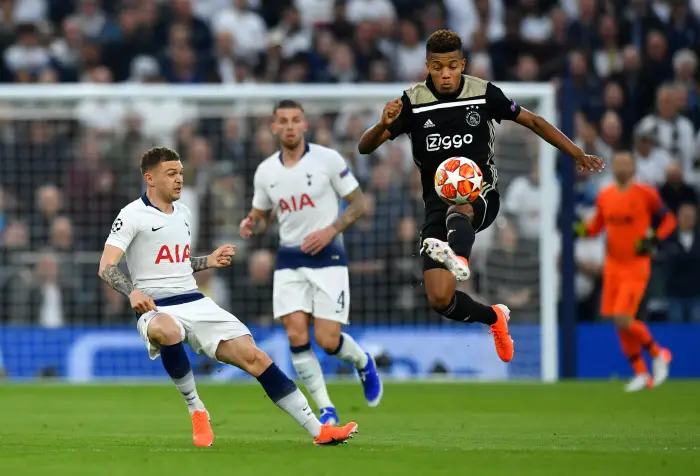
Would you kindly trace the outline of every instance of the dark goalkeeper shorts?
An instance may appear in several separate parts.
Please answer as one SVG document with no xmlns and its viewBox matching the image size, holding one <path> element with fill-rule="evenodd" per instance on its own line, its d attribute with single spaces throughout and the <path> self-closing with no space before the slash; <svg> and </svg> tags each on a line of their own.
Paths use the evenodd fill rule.
<svg viewBox="0 0 700 476">
<path fill-rule="evenodd" d="M 482 194 L 475 200 L 471 204 L 474 210 L 474 217 L 472 223 L 477 233 L 486 229 L 494 222 L 498 214 L 500 207 L 500 194 L 495 188 L 489 188 L 486 192 Z M 443 241 L 447 241 L 446 215 L 448 206 L 442 202 L 432 205 L 426 205 L 425 212 L 425 220 L 420 233 L 420 245 L 422 250 L 423 239 L 427 238 L 434 238 Z M 429 257 L 422 254 L 423 270 L 445 268 L 444 266 L 436 262 Z"/>
</svg>

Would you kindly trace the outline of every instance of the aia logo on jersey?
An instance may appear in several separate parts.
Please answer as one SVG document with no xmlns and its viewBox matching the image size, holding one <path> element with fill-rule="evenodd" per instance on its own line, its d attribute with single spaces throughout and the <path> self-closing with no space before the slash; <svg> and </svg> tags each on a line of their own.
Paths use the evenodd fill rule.
<svg viewBox="0 0 700 476">
<path fill-rule="evenodd" d="M 161 246 L 154 264 L 159 264 L 162 262 L 166 262 L 169 264 L 180 263 L 184 262 L 190 258 L 190 244 L 185 245 L 181 252 L 181 248 L 179 244 L 178 244 L 172 249 L 167 245 Z"/>
<path fill-rule="evenodd" d="M 279 207 L 280 213 L 288 212 L 288 213 L 300 211 L 306 207 L 315 208 L 315 205 L 308 194 L 304 193 L 298 198 L 293 196 L 288 200 L 280 199 L 279 203 Z"/>
</svg>

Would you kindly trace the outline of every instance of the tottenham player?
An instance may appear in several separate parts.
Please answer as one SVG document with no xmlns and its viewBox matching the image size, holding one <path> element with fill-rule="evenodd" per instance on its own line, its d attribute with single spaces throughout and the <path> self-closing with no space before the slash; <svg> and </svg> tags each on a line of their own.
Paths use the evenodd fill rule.
<svg viewBox="0 0 700 476">
<path fill-rule="evenodd" d="M 211 446 L 214 438 L 207 411 L 198 395 L 191 367 L 183 343 L 189 344 L 192 349 L 213 359 L 239 367 L 258 379 L 270 399 L 288 413 L 313 437 L 316 444 L 323 445 L 346 441 L 357 429 L 355 422 L 342 427 L 322 425 L 309 408 L 306 398 L 293 382 L 275 365 L 267 354 L 257 348 L 247 327 L 198 291 L 193 273 L 209 268 L 228 267 L 236 249 L 231 245 L 223 245 L 208 256 L 191 257 L 190 211 L 176 201 L 180 199 L 183 180 L 183 167 L 176 152 L 165 147 L 156 147 L 146 152 L 141 159 L 141 169 L 147 189 L 144 195 L 122 209 L 112 226 L 100 263 L 99 276 L 113 288 L 128 297 L 132 307 L 138 314 L 137 327 L 153 360 L 160 355 L 165 369 L 184 398 L 191 415 L 195 446 Z M 125 253 L 131 279 L 124 275 L 117 265 Z"/>
<path fill-rule="evenodd" d="M 491 327 L 499 357 L 507 363 L 513 356 L 513 342 L 508 332 L 509 309 L 503 305 L 486 306 L 475 301 L 465 293 L 456 290 L 455 278 L 461 281 L 469 278 L 468 259 L 477 233 L 488 227 L 496 218 L 499 208 L 499 194 L 497 188 L 497 173 L 494 163 L 494 121 L 512 120 L 530 129 L 548 142 L 574 158 L 579 168 L 599 170 L 605 166 L 598 157 L 588 155 L 545 119 L 520 107 L 492 83 L 464 74 L 465 64 L 460 37 L 450 30 L 439 30 L 431 35 L 426 44 L 426 64 L 429 74 L 425 81 L 405 91 L 402 97 L 386 104 L 380 121 L 364 133 L 358 146 L 360 153 L 371 153 L 386 141 L 407 133 L 411 139 L 414 159 L 421 173 L 425 211 L 425 220 L 421 230 L 421 253 L 423 257 L 425 291 L 431 307 L 445 317 L 457 321 L 485 323 Z M 485 181 L 480 197 L 470 204 L 449 206 L 441 201 L 434 189 L 434 175 L 439 164 L 446 159 L 455 156 L 464 156 L 477 162 L 483 171 Z"/>
<path fill-rule="evenodd" d="M 283 100 L 274 109 L 272 128 L 280 140 L 281 150 L 261 163 L 255 173 L 252 209 L 239 227 L 243 238 L 264 232 L 271 209 L 275 213 L 279 226 L 280 244 L 273 284 L 273 309 L 275 318 L 280 319 L 286 330 L 290 345 L 294 367 L 319 409 L 321 423 L 338 424 L 339 420 L 335 407 L 329 397 L 320 365 L 310 345 L 309 329 L 313 319 L 315 341 L 325 352 L 352 364 L 360 375 L 366 400 L 371 407 L 378 406 L 382 396 L 382 387 L 373 358 L 360 347 L 352 337 L 342 331 L 342 326 L 348 324 L 350 296 L 347 260 L 338 236 L 364 213 L 364 197 L 357 181 L 338 152 L 315 144 L 308 144 L 303 137 L 308 127 L 302 105 L 290 100 Z M 338 216 L 340 196 L 348 203 L 348 207 Z"/>
</svg>

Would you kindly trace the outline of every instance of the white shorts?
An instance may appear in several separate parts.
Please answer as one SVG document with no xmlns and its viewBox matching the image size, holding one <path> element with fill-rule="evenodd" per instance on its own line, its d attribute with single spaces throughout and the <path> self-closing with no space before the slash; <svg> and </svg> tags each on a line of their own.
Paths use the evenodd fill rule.
<svg viewBox="0 0 700 476">
<path fill-rule="evenodd" d="M 282 269 L 274 271 L 273 286 L 273 315 L 277 319 L 297 311 L 301 311 L 312 315 L 316 318 L 339 322 L 348 325 L 350 297 L 348 268 L 344 266 L 333 266 L 335 267 L 317 268 Z"/>
<path fill-rule="evenodd" d="M 160 346 L 148 339 L 148 327 L 151 320 L 159 314 L 166 314 L 172 317 L 180 328 L 182 340 L 189 345 L 197 354 L 204 354 L 216 360 L 216 351 L 220 342 L 237 338 L 246 335 L 250 335 L 249 329 L 233 315 L 218 306 L 213 300 L 207 297 L 191 302 L 169 306 L 158 306 L 158 311 L 151 311 L 140 316 L 137 323 L 137 327 L 142 338 L 145 342 L 152 360 L 160 355 Z"/>
</svg>

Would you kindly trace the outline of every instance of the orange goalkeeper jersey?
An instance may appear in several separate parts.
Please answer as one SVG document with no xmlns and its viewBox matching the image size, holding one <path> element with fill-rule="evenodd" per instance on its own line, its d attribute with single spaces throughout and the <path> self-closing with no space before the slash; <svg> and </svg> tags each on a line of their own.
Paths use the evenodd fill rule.
<svg viewBox="0 0 700 476">
<path fill-rule="evenodd" d="M 650 257 L 637 255 L 637 243 L 646 237 L 648 232 L 656 226 L 656 234 L 659 239 L 664 240 L 675 229 L 675 218 L 672 213 L 665 208 L 660 196 L 656 189 L 646 184 L 635 182 L 623 189 L 614 184 L 604 188 L 598 195 L 596 203 L 596 214 L 587 227 L 588 234 L 597 235 L 605 229 L 607 233 L 606 267 L 616 267 L 635 268 L 640 271 L 650 268 Z"/>
</svg>

